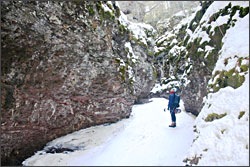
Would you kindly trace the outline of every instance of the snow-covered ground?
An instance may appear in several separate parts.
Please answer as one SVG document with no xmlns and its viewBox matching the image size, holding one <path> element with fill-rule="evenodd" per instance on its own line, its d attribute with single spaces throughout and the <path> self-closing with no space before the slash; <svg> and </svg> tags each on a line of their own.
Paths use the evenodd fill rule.
<svg viewBox="0 0 250 167">
<path fill-rule="evenodd" d="M 74 166 L 109 165 L 151 165 L 155 166 L 164 165 L 177 165 L 179 166 L 184 165 L 183 160 L 189 149 L 191 147 L 194 135 L 193 129 L 194 117 L 184 111 L 184 106 L 181 101 L 181 108 L 183 112 L 176 114 L 177 120 L 177 127 L 173 128 L 167 127 L 171 123 L 171 119 L 169 111 L 163 112 L 168 103 L 168 100 L 161 98 L 153 98 L 151 102 L 146 104 L 133 106 L 131 117 L 114 124 L 97 126 L 81 130 L 60 138 L 48 143 L 47 147 L 60 145 L 63 147 L 70 148 L 76 146 L 84 148 L 74 152 L 50 154 L 52 153 L 47 153 L 43 150 L 38 152 L 33 156 L 27 159 L 23 163 L 23 165 L 34 166 Z"/>
<path fill-rule="evenodd" d="M 249 73 L 246 77 L 246 80 L 240 88 L 234 89 L 231 87 L 222 88 L 219 92 L 214 93 L 210 93 L 206 100 L 204 98 L 205 104 L 195 121 L 195 125 L 197 129 L 198 133 L 195 134 L 197 140 L 193 143 L 192 147 L 189 151 L 188 156 L 193 157 L 198 156 L 202 153 L 202 157 L 197 165 L 202 166 L 204 165 L 221 166 L 227 165 L 232 166 L 232 165 L 239 166 L 249 166 Z M 221 114 L 225 114 L 227 115 L 220 119 L 215 119 L 214 121 L 210 122 L 205 121 L 209 114 L 214 114 L 212 113 Z M 241 112 L 245 114 L 240 118 L 240 115 Z"/>
</svg>

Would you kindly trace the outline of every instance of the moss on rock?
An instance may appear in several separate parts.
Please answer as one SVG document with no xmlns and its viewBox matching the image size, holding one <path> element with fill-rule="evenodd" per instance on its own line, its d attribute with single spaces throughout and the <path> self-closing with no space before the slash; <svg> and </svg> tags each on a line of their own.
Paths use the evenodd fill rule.
<svg viewBox="0 0 250 167">
<path fill-rule="evenodd" d="M 243 18 L 245 16 L 249 13 L 249 7 L 243 8 L 242 6 L 240 9 L 240 13 L 239 17 Z"/>
<path fill-rule="evenodd" d="M 209 34 L 212 27 L 210 24 L 206 30 L 206 33 Z"/>
<path fill-rule="evenodd" d="M 226 113 L 218 115 L 217 113 L 211 113 L 213 114 L 208 114 L 208 115 L 205 120 L 207 122 L 211 122 L 215 120 L 215 119 L 219 119 L 222 118 L 227 115 Z"/>
<path fill-rule="evenodd" d="M 126 28 L 121 24 L 119 24 L 119 31 L 122 35 L 123 34 L 126 32 Z"/>
<path fill-rule="evenodd" d="M 205 60 L 206 66 L 207 64 L 207 68 L 211 71 L 213 70 L 218 58 L 218 51 L 215 49 L 213 49 L 207 56 Z"/>
<path fill-rule="evenodd" d="M 245 64 L 240 66 L 241 72 L 245 72 L 248 71 L 249 67 L 249 66 Z"/>
<path fill-rule="evenodd" d="M 221 132 L 223 135 L 224 133 L 226 130 L 227 129 L 222 129 Z"/>
<path fill-rule="evenodd" d="M 96 7 L 99 14 L 101 20 L 107 19 L 106 20 L 110 19 L 115 20 L 115 14 L 112 12 L 108 11 L 104 11 L 102 4 L 103 6 L 103 2 L 101 1 L 97 1 L 96 3 Z"/>
<path fill-rule="evenodd" d="M 93 16 L 95 13 L 93 5 L 87 5 L 86 8 L 87 8 L 90 15 Z"/>
<path fill-rule="evenodd" d="M 245 80 L 245 77 L 240 75 L 238 71 L 234 68 L 228 71 L 216 71 L 216 73 L 212 78 L 213 80 L 215 76 L 219 75 L 219 77 L 218 77 L 213 85 L 209 85 L 209 87 L 212 87 L 213 91 L 213 92 L 217 92 L 220 89 L 229 86 L 233 87 L 235 89 L 241 86 Z"/>
<path fill-rule="evenodd" d="M 238 117 L 239 120 L 245 113 L 245 111 L 241 111 Z"/>
</svg>

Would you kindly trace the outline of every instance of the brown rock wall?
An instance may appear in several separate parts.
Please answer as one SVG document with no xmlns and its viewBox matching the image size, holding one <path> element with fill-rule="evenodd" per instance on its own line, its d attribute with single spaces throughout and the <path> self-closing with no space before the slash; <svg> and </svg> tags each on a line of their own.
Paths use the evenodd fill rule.
<svg viewBox="0 0 250 167">
<path fill-rule="evenodd" d="M 43 2 L 25 2 L 17 1 L 9 2 L 5 1 L 1 3 L 2 14 L 1 35 L 2 39 L 1 80 L 1 87 L 2 91 L 1 98 L 1 161 L 2 165 L 20 165 L 23 160 L 42 148 L 46 143 L 58 137 L 89 126 L 115 122 L 130 115 L 132 105 L 139 96 L 145 96 L 152 86 L 154 81 L 150 59 L 147 59 L 146 48 L 135 42 L 131 43 L 135 53 L 139 56 L 139 63 L 133 66 L 133 71 L 143 71 L 137 75 L 135 83 L 130 83 L 128 79 L 123 80 L 118 69 L 119 65 L 115 58 L 126 59 L 127 54 L 124 47 L 125 42 L 129 42 L 129 31 L 120 33 L 118 20 L 119 12 L 114 4 L 110 6 L 113 13 L 105 13 L 101 7 L 104 2 L 57 2 L 53 1 Z"/>
</svg>

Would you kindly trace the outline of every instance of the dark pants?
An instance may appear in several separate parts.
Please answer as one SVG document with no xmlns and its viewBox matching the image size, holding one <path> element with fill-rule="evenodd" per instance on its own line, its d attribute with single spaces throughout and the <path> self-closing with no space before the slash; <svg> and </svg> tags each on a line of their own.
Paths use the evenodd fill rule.
<svg viewBox="0 0 250 167">
<path fill-rule="evenodd" d="M 176 109 L 174 108 L 170 108 L 170 111 L 172 122 L 176 122 L 176 118 L 174 110 Z"/>
</svg>

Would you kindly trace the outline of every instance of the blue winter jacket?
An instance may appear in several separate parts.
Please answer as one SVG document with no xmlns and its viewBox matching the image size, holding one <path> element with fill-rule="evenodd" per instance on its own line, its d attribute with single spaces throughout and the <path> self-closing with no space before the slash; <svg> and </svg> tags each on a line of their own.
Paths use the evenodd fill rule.
<svg viewBox="0 0 250 167">
<path fill-rule="evenodd" d="M 168 111 L 170 109 L 171 111 L 174 107 L 174 101 L 175 93 L 170 92 L 172 93 L 169 95 L 169 96 Z"/>
</svg>

